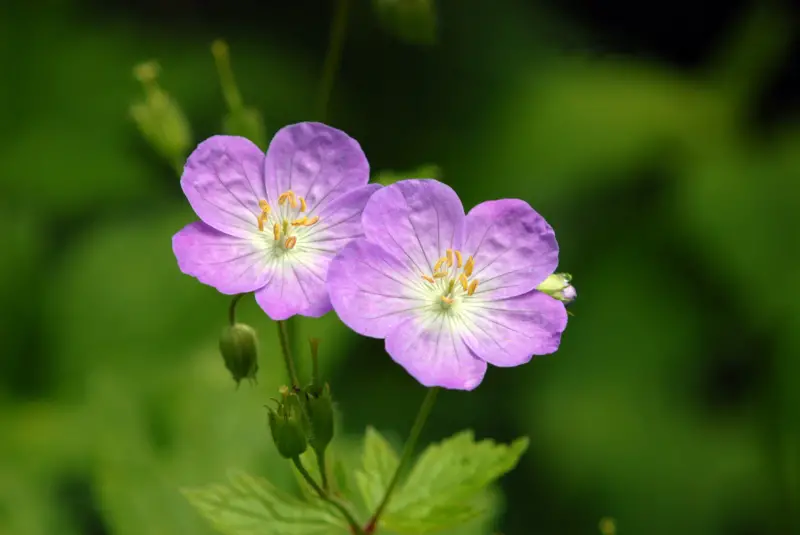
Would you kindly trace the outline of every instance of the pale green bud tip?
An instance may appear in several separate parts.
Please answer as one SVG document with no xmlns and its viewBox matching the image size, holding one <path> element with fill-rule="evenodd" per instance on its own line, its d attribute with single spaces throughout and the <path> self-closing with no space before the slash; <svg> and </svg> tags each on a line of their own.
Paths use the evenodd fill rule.
<svg viewBox="0 0 800 535">
<path fill-rule="evenodd" d="M 575 300 L 577 296 L 577 292 L 575 288 L 571 283 L 572 279 L 571 275 L 567 273 L 557 273 L 551 275 L 536 288 L 537 290 L 547 294 L 556 299 L 568 304 Z"/>
<path fill-rule="evenodd" d="M 212 43 L 211 48 L 212 54 L 217 58 L 227 58 L 228 54 L 229 48 L 227 44 L 223 39 L 217 39 Z"/>
<path fill-rule="evenodd" d="M 606 517 L 601 519 L 599 525 L 599 529 L 602 535 L 616 535 L 616 524 L 614 518 Z"/>
<path fill-rule="evenodd" d="M 225 365 L 238 385 L 245 378 L 255 382 L 256 375 L 258 370 L 258 352 L 256 332 L 248 325 L 237 323 L 225 328 L 220 337 L 219 346 Z"/>
<path fill-rule="evenodd" d="M 133 70 L 134 76 L 138 81 L 144 84 L 149 84 L 156 80 L 160 71 L 160 68 L 157 62 L 150 60 L 152 61 L 145 62 L 135 66 Z"/>
</svg>

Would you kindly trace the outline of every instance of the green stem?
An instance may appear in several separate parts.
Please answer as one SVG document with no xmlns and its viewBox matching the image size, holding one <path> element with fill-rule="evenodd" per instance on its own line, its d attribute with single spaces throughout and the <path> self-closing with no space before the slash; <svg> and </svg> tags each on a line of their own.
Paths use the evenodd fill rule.
<svg viewBox="0 0 800 535">
<path fill-rule="evenodd" d="M 334 81 L 340 65 L 343 47 L 345 39 L 350 4 L 350 0 L 336 0 L 336 9 L 332 23 L 328 47 L 324 63 L 319 96 L 319 112 L 320 120 L 324 121 L 326 118 L 329 100 L 333 89 Z"/>
<path fill-rule="evenodd" d="M 346 507 L 338 501 L 333 498 L 322 488 L 319 485 L 304 467 L 299 457 L 294 457 L 292 461 L 300 474 L 318 495 L 321 499 L 335 507 L 344 517 L 348 523 L 352 532 L 357 535 L 365 535 L 358 522 Z"/>
<path fill-rule="evenodd" d="M 417 415 L 414 423 L 404 446 L 400 461 L 380 503 L 364 529 L 366 535 L 372 534 L 376 528 L 380 517 L 386 507 L 404 469 L 410 461 L 421 432 L 428 418 L 435 403 L 440 387 L 434 387 L 429 389 Z"/>
<path fill-rule="evenodd" d="M 321 477 L 322 487 L 326 492 L 330 491 L 327 472 L 326 454 L 325 450 L 316 452 L 317 462 Z"/>
<path fill-rule="evenodd" d="M 238 294 L 233 297 L 229 306 L 228 313 L 228 319 L 231 326 L 236 323 L 236 308 L 238 303 L 245 294 Z"/>
<path fill-rule="evenodd" d="M 287 330 L 286 321 L 277 321 L 279 337 L 283 356 L 289 377 L 293 388 L 299 388 L 299 382 L 293 360 L 289 343 L 289 339 Z"/>
<path fill-rule="evenodd" d="M 231 112 L 239 111 L 243 106 L 242 98 L 238 89 L 230 62 L 228 44 L 221 40 L 215 40 L 211 47 L 217 69 L 223 95 Z"/>
</svg>

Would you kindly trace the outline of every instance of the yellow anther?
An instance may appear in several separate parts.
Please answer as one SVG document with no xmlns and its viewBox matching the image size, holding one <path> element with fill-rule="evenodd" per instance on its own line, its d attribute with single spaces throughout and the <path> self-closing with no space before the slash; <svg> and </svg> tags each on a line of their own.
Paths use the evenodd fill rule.
<svg viewBox="0 0 800 535">
<path fill-rule="evenodd" d="M 442 294 L 441 299 L 444 303 L 448 305 L 452 305 L 453 303 L 453 299 L 443 295 Z"/>
<path fill-rule="evenodd" d="M 296 237 L 292 236 L 292 237 L 287 238 L 284 244 L 285 248 L 287 249 L 291 249 L 295 247 L 297 241 Z"/>
<path fill-rule="evenodd" d="M 311 226 L 318 222 L 320 218 L 319 216 L 313 216 L 313 217 L 309 219 L 305 222 L 304 226 Z"/>
<path fill-rule="evenodd" d="M 435 279 L 427 275 L 421 275 L 422 278 L 428 282 L 432 284 L 436 283 L 435 282 Z"/>
<path fill-rule="evenodd" d="M 472 275 L 474 267 L 474 260 L 472 256 L 469 256 L 464 266 L 464 273 L 468 278 Z"/>
<path fill-rule="evenodd" d="M 295 209 L 299 206 L 296 195 L 293 191 L 290 190 L 287 192 L 288 194 L 291 207 Z"/>
<path fill-rule="evenodd" d="M 274 238 L 277 242 L 280 239 L 281 231 L 279 223 L 275 223 L 273 227 L 273 232 Z"/>
<path fill-rule="evenodd" d="M 285 203 L 288 198 L 288 193 L 290 192 L 285 192 L 281 194 L 280 194 L 278 198 L 278 204 L 281 205 L 285 204 Z"/>
<path fill-rule="evenodd" d="M 447 249 L 446 252 L 446 259 L 448 267 L 452 267 L 453 263 L 453 250 L 451 249 Z"/>
<path fill-rule="evenodd" d="M 465 274 L 462 273 L 459 277 L 459 280 L 464 291 L 468 291 L 468 280 Z"/>
<path fill-rule="evenodd" d="M 435 279 L 439 279 L 443 278 L 447 276 L 447 273 L 445 272 L 440 272 L 442 271 L 433 273 L 433 278 Z"/>
<path fill-rule="evenodd" d="M 433 272 L 437 272 L 447 260 L 446 257 L 441 257 L 443 258 L 438 259 L 433 268 Z"/>
<path fill-rule="evenodd" d="M 303 197 L 299 197 L 298 199 L 300 203 L 300 212 L 305 212 L 307 209 L 307 205 L 306 201 Z"/>
<path fill-rule="evenodd" d="M 463 258 L 461 252 L 457 250 L 454 250 L 454 253 L 456 261 L 457 268 L 461 268 L 463 263 Z"/>
<path fill-rule="evenodd" d="M 302 217 L 295 220 L 290 223 L 294 226 L 301 226 L 305 225 L 308 220 L 308 218 L 306 217 Z"/>
<path fill-rule="evenodd" d="M 262 214 L 258 216 L 257 220 L 258 230 L 263 232 L 264 228 L 264 223 L 267 219 L 268 215 L 266 213 L 262 213 Z"/>
<path fill-rule="evenodd" d="M 266 200 L 259 200 L 258 204 L 263 213 L 268 213 L 272 210 Z"/>
<path fill-rule="evenodd" d="M 468 296 L 472 296 L 475 292 L 478 286 L 478 280 L 476 279 L 471 282 L 468 288 Z"/>
</svg>

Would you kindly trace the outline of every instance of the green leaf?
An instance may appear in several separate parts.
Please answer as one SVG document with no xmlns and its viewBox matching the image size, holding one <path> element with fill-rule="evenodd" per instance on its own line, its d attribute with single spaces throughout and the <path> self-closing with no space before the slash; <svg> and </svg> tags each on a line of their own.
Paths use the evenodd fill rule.
<svg viewBox="0 0 800 535">
<path fill-rule="evenodd" d="M 249 535 L 262 534 L 289 535 L 296 534 L 300 535 L 348 533 L 347 526 L 335 513 L 321 504 L 305 502 L 284 493 L 265 480 L 253 477 L 241 472 L 232 472 L 229 476 L 229 485 L 216 484 L 182 491 L 192 505 L 220 532 L 229 535 Z"/>
<path fill-rule="evenodd" d="M 485 491 L 495 480 L 515 467 L 528 445 L 528 438 L 521 438 L 509 445 L 500 445 L 491 440 L 475 441 L 472 431 L 463 431 L 440 443 L 429 446 L 418 460 L 408 478 L 392 498 L 380 524 L 388 530 L 399 533 L 418 534 L 430 533 L 459 526 L 486 514 L 496 500 L 490 499 Z M 376 431 L 370 427 L 367 431 L 361 471 L 356 474 L 356 479 L 368 508 L 373 509 L 377 506 L 398 464 L 398 456 L 389 443 Z"/>
</svg>

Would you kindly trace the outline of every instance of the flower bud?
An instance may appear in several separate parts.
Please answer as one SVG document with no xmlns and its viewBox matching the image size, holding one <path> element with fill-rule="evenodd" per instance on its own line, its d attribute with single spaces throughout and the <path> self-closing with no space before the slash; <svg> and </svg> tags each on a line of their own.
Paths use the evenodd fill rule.
<svg viewBox="0 0 800 535">
<path fill-rule="evenodd" d="M 577 292 L 575 288 L 571 283 L 572 277 L 569 273 L 557 273 L 550 276 L 535 289 L 547 294 L 556 299 L 563 302 L 568 305 L 577 298 Z"/>
<path fill-rule="evenodd" d="M 322 454 L 333 438 L 334 434 L 334 418 L 332 397 L 331 397 L 329 385 L 326 383 L 324 387 L 311 386 L 306 391 L 307 406 L 310 423 L 310 445 L 318 455 Z"/>
<path fill-rule="evenodd" d="M 178 104 L 159 86 L 157 81 L 158 71 L 158 65 L 154 62 L 148 62 L 137 66 L 134 70 L 134 74 L 144 88 L 145 100 L 134 104 L 130 108 L 130 114 L 145 139 L 157 153 L 174 165 L 177 171 L 182 172 L 183 163 L 192 142 L 191 128 L 187 119 Z"/>
<path fill-rule="evenodd" d="M 290 459 L 298 457 L 305 452 L 308 446 L 307 436 L 308 428 L 298 396 L 293 393 L 289 393 L 288 389 L 282 392 L 284 400 L 278 402 L 277 410 L 268 407 L 268 422 L 272 437 L 280 455 L 285 458 Z"/>
<path fill-rule="evenodd" d="M 258 370 L 258 359 L 257 338 L 254 329 L 245 324 L 236 323 L 225 328 L 220 336 L 219 347 L 226 366 L 238 386 L 242 379 L 250 379 L 254 381 Z"/>
<path fill-rule="evenodd" d="M 398 38 L 408 43 L 418 45 L 427 45 L 435 43 L 437 30 L 437 18 L 434 0 L 373 0 L 373 6 L 380 22 L 386 31 Z"/>
</svg>

